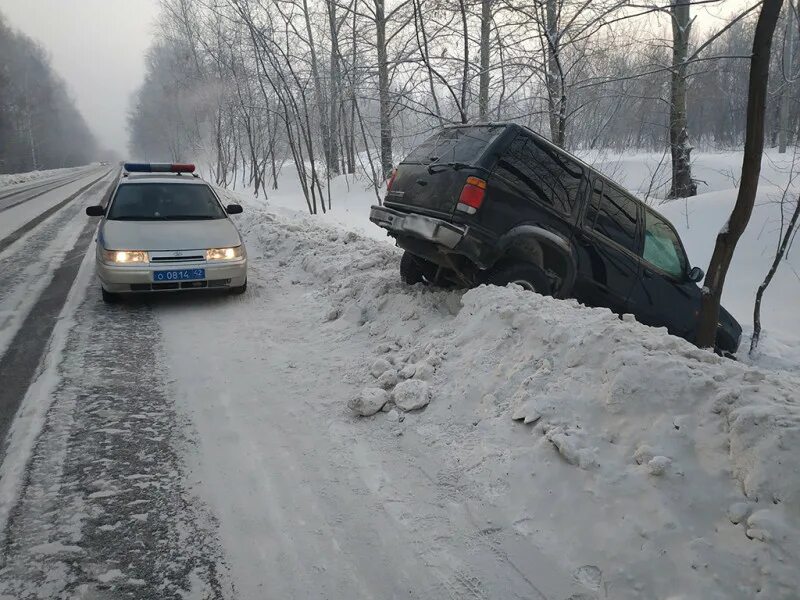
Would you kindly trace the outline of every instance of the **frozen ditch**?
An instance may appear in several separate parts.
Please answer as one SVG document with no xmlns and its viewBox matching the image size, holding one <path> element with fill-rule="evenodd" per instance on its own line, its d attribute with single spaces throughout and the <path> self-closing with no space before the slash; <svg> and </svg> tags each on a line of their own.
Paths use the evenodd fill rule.
<svg viewBox="0 0 800 600">
<path fill-rule="evenodd" d="M 371 362 L 363 366 L 363 392 L 341 402 L 380 425 L 384 419 L 386 435 L 408 433 L 400 448 L 411 456 L 436 454 L 453 477 L 448 484 L 489 502 L 504 525 L 531 546 L 574 568 L 574 578 L 604 597 L 795 598 L 800 581 L 800 458 L 800 379 L 785 372 L 758 369 L 702 352 L 684 341 L 610 313 L 507 288 L 484 287 L 466 292 L 406 287 L 397 280 L 397 251 L 388 245 L 315 223 L 309 216 L 262 214 L 256 217 L 249 238 L 267 236 L 280 265 L 316 280 L 318 300 L 330 306 L 324 326 L 349 336 L 366 336 L 373 351 Z"/>
</svg>

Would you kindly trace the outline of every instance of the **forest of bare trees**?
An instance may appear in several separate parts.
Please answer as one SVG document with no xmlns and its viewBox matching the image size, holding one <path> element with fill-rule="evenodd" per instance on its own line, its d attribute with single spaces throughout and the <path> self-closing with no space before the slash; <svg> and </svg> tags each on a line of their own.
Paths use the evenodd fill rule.
<svg viewBox="0 0 800 600">
<path fill-rule="evenodd" d="M 43 50 L 27 36 L 11 29 L 0 14 L 0 173 L 12 173 L 83 165 L 96 158 L 96 143 L 88 127 L 69 96 L 63 82 L 53 71 Z"/>
<path fill-rule="evenodd" d="M 744 141 L 749 60 L 759 3 L 727 3 L 721 0 L 677 0 L 673 2 L 612 0 L 230 0 L 211 2 L 163 0 L 157 38 L 147 57 L 147 77 L 133 101 L 129 117 L 132 154 L 138 158 L 171 160 L 198 159 L 221 185 L 249 184 L 266 195 L 285 163 L 296 169 L 310 213 L 329 209 L 328 180 L 341 173 L 361 173 L 378 186 L 398 160 L 431 131 L 445 123 L 511 120 L 530 126 L 571 151 L 638 149 L 664 153 L 666 163 L 672 162 L 672 182 L 663 195 L 682 197 L 697 193 L 691 170 L 692 148 L 740 148 Z M 793 82 L 794 54 L 800 35 L 788 36 L 798 23 L 794 18 L 787 29 L 788 2 L 780 16 L 771 66 L 766 122 L 767 145 L 777 145 L 782 134 L 791 146 L 800 135 L 800 98 Z M 699 11 L 719 17 L 697 21 Z"/>
</svg>

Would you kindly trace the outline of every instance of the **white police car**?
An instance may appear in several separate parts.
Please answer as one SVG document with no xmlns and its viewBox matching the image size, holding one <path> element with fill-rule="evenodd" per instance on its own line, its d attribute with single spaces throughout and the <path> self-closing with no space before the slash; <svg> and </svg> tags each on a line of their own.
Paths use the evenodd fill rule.
<svg viewBox="0 0 800 600">
<path fill-rule="evenodd" d="M 247 283 L 247 255 L 241 236 L 228 215 L 242 213 L 242 207 L 236 203 L 224 206 L 212 188 L 194 174 L 194 164 L 124 163 L 125 171 L 107 205 L 86 207 L 86 215 L 103 217 L 98 230 L 96 261 L 104 301 L 111 302 L 117 300 L 120 294 L 147 292 L 165 292 L 192 289 L 227 289 L 234 293 L 244 293 Z"/>
</svg>

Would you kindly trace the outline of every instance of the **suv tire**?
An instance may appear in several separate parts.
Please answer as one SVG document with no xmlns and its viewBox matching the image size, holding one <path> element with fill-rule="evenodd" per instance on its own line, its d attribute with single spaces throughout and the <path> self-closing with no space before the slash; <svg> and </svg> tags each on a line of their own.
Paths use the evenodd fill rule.
<svg viewBox="0 0 800 600">
<path fill-rule="evenodd" d="M 418 260 L 414 255 L 407 251 L 405 251 L 400 262 L 400 273 L 402 281 L 410 286 L 418 283 L 424 282 L 424 273 L 418 262 Z"/>
<path fill-rule="evenodd" d="M 545 272 L 535 264 L 520 262 L 515 263 L 507 263 L 499 266 L 488 276 L 487 283 L 503 287 L 512 283 L 519 285 L 525 289 L 530 291 L 534 291 L 542 295 L 552 295 L 552 289 L 551 283 Z"/>
<path fill-rule="evenodd" d="M 245 280 L 244 284 L 240 286 L 231 287 L 229 292 L 233 295 L 241 295 L 245 293 L 247 288 L 247 281 Z"/>
</svg>

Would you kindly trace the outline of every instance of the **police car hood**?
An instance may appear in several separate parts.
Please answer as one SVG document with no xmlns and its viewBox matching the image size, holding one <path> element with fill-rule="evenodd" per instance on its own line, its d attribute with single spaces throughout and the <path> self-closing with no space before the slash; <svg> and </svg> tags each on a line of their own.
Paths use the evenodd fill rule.
<svg viewBox="0 0 800 600">
<path fill-rule="evenodd" d="M 233 223 L 227 218 L 208 220 L 198 220 L 132 221 L 106 220 L 98 238 L 104 248 L 112 250 L 139 250 L 152 251 L 189 250 L 238 246 L 241 242 L 240 237 Z"/>
</svg>

